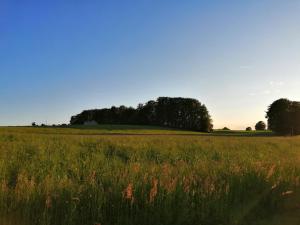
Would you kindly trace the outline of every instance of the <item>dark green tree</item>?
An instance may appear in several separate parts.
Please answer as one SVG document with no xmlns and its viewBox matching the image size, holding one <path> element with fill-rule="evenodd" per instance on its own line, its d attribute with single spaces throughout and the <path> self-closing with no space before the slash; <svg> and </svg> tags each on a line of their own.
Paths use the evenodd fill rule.
<svg viewBox="0 0 300 225">
<path fill-rule="evenodd" d="M 258 122 L 257 122 L 255 126 L 255 130 L 260 131 L 266 130 L 266 126 L 265 122 L 261 121 L 260 121 Z"/>
<path fill-rule="evenodd" d="M 228 131 L 229 131 L 231 130 L 227 127 L 225 127 L 221 130 Z"/>
<path fill-rule="evenodd" d="M 268 108 L 268 110 L 266 114 L 266 118 L 268 119 L 268 123 L 269 129 L 279 134 L 286 135 L 293 135 L 300 134 L 300 102 L 291 101 L 287 99 L 281 99 L 274 101 Z"/>
<path fill-rule="evenodd" d="M 152 125 L 156 125 L 191 130 L 210 132 L 213 127 L 211 118 L 205 105 L 201 104 L 198 100 L 189 98 L 178 98 L 160 97 L 155 101 L 151 100 L 144 104 L 139 104 L 136 109 L 124 106 L 116 107 L 114 106 L 109 109 L 105 108 L 104 109 L 86 110 L 76 116 L 72 116 L 70 122 L 72 125 L 77 124 L 84 124 L 85 122 L 94 120 L 100 124 L 129 124 Z"/>
</svg>

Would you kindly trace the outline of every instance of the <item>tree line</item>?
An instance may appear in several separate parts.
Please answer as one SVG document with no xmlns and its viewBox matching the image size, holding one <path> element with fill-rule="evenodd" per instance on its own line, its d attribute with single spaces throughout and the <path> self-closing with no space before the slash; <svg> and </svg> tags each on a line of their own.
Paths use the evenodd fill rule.
<svg viewBox="0 0 300 225">
<path fill-rule="evenodd" d="M 71 117 L 70 125 L 77 125 L 84 124 L 89 121 L 94 121 L 100 124 L 127 124 L 150 125 L 160 126 L 207 132 L 212 131 L 213 126 L 211 117 L 205 105 L 199 102 L 198 100 L 190 98 L 182 98 L 160 97 L 155 100 L 151 100 L 144 104 L 139 104 L 137 108 L 123 106 L 117 107 L 113 106 L 109 108 L 86 110 L 79 114 Z"/>
<path fill-rule="evenodd" d="M 205 105 L 199 102 L 198 100 L 190 98 L 180 98 L 160 97 L 156 100 L 151 100 L 144 104 L 139 104 L 137 108 L 123 106 L 117 107 L 113 106 L 109 108 L 86 110 L 79 114 L 71 117 L 70 125 L 77 125 L 84 124 L 89 121 L 94 121 L 100 124 L 125 124 L 148 125 L 152 125 L 161 126 L 206 132 L 212 131 L 213 126 L 211 117 Z M 292 101 L 282 98 L 273 102 L 268 108 L 266 114 L 267 124 L 260 120 L 255 126 L 255 130 L 264 130 L 268 129 L 280 135 L 300 135 L 300 102 Z M 252 127 L 247 127 L 246 130 L 251 131 Z M 227 127 L 222 130 L 230 130 Z"/>
<path fill-rule="evenodd" d="M 268 122 L 268 129 L 280 135 L 300 135 L 300 102 L 295 101 L 291 101 L 288 99 L 282 98 L 273 102 L 268 108 L 266 114 L 266 118 Z M 266 130 L 267 126 L 263 121 L 259 121 L 255 126 L 255 130 Z M 245 131 L 252 131 L 251 127 L 247 127 Z"/>
</svg>

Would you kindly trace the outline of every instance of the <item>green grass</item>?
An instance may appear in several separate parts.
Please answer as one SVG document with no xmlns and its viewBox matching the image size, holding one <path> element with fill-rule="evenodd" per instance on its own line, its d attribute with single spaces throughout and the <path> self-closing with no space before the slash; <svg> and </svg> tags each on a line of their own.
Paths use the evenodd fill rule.
<svg viewBox="0 0 300 225">
<path fill-rule="evenodd" d="M 0 135 L 2 131 L 3 132 L 8 133 L 8 132 L 15 133 L 19 133 L 46 134 L 55 134 L 78 135 L 107 135 L 105 134 L 114 135 L 171 135 L 201 135 L 208 136 L 206 135 L 221 136 L 273 136 L 274 134 L 269 131 L 247 131 L 231 130 L 227 131 L 221 130 L 215 130 L 211 133 L 206 133 L 194 131 L 176 129 L 163 127 L 153 126 L 129 125 L 104 125 L 90 126 L 74 125 L 63 128 L 59 127 L 0 127 Z"/>
<path fill-rule="evenodd" d="M 66 128 L 26 128 L 16 127 L 0 129 L 0 224 L 37 225 L 92 225 L 96 224 L 109 225 L 115 224 L 126 225 L 200 225 L 235 224 L 266 224 L 272 220 L 272 216 L 293 208 L 287 205 L 288 199 L 295 199 L 298 194 L 300 179 L 300 137 L 277 137 L 269 134 L 237 132 L 204 134 L 186 131 L 179 131 L 167 129 L 130 126 L 103 126 L 91 129 L 78 127 Z"/>
<path fill-rule="evenodd" d="M 78 135 L 95 135 L 116 134 L 160 134 L 164 135 L 169 134 L 201 134 L 200 132 L 191 131 L 183 130 L 178 130 L 170 128 L 166 128 L 153 126 L 126 125 L 99 125 L 97 126 L 69 126 L 65 128 L 55 127 L 12 127 L 0 128 L 0 132 L 22 133 L 45 134 L 55 134 Z M 203 135 L 207 133 L 202 133 Z"/>
<path fill-rule="evenodd" d="M 214 130 L 212 134 L 214 135 L 229 136 L 275 136 L 275 134 L 271 131 L 267 130 L 263 131 L 253 131 L 235 130 L 227 130 L 229 131 L 223 130 Z"/>
</svg>

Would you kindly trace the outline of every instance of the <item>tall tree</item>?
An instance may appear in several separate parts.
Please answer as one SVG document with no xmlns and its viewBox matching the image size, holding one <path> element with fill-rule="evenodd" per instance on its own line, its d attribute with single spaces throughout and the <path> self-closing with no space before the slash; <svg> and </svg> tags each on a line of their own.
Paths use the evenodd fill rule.
<svg viewBox="0 0 300 225">
<path fill-rule="evenodd" d="M 86 110 L 79 114 L 71 117 L 71 124 L 83 124 L 87 121 L 94 120 L 101 124 L 130 124 L 153 125 L 157 125 L 177 128 L 209 132 L 212 130 L 212 121 L 208 111 L 205 105 L 201 104 L 198 100 L 189 98 L 178 98 L 160 97 L 155 101 L 151 100 L 144 104 L 139 104 L 136 109 L 124 106 L 116 107 L 114 106 L 109 109 L 104 109 Z"/>
<path fill-rule="evenodd" d="M 285 135 L 291 135 L 300 134 L 300 104 L 299 102 L 291 101 L 287 99 L 279 99 L 275 101 L 268 107 L 268 110 L 266 114 L 266 118 L 268 119 L 268 123 L 269 129 L 277 133 Z"/>
</svg>

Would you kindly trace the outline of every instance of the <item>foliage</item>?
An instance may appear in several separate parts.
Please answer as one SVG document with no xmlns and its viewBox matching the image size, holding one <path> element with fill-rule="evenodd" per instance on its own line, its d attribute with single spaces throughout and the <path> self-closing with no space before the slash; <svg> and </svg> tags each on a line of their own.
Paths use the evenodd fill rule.
<svg viewBox="0 0 300 225">
<path fill-rule="evenodd" d="M 255 128 L 257 131 L 261 131 L 266 130 L 266 126 L 265 122 L 261 121 L 260 121 L 256 123 Z"/>
<path fill-rule="evenodd" d="M 246 130 L 247 131 L 252 131 L 252 128 L 251 127 L 247 127 Z"/>
<path fill-rule="evenodd" d="M 70 123 L 73 125 L 83 124 L 87 121 L 95 121 L 101 124 L 130 124 L 153 125 L 177 128 L 191 130 L 209 132 L 212 130 L 212 121 L 206 106 L 202 104 L 196 99 L 184 98 L 178 98 L 160 97 L 155 101 L 149 101 L 145 104 L 139 104 L 137 108 L 127 107 L 123 106 L 117 107 L 114 106 L 109 109 L 105 108 L 104 109 L 86 110 L 76 116 L 72 116 Z"/>
<path fill-rule="evenodd" d="M 227 127 L 225 127 L 221 130 L 227 131 L 231 130 Z"/>
<path fill-rule="evenodd" d="M 235 224 L 247 224 L 258 218 L 274 213 L 285 198 L 299 188 L 300 165 L 299 160 L 300 139 L 296 137 L 292 138 L 270 137 L 231 137 L 206 135 L 202 136 L 156 135 L 81 135 L 71 128 L 0 128 L 0 214 L 1 222 L 14 219 L 14 224 L 29 225 L 92 225 L 96 224 L 115 225 L 137 225 L 160 224 L 168 225 Z M 64 134 L 53 134 L 63 129 Z M 87 130 L 86 134 L 95 132 Z"/>
<path fill-rule="evenodd" d="M 268 120 L 268 125 L 271 130 L 280 134 L 289 135 L 295 135 L 300 134 L 300 102 L 291 101 L 287 99 L 280 99 L 275 101 L 269 106 L 266 117 Z"/>
</svg>

